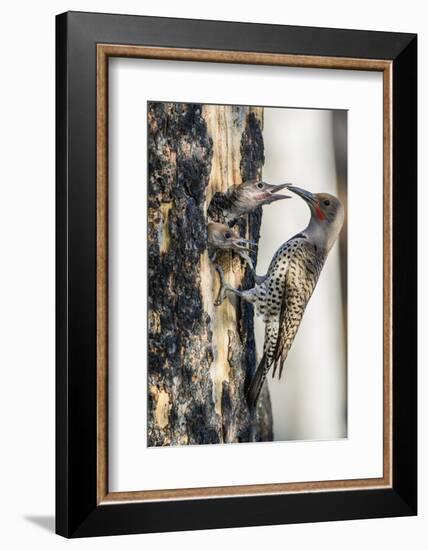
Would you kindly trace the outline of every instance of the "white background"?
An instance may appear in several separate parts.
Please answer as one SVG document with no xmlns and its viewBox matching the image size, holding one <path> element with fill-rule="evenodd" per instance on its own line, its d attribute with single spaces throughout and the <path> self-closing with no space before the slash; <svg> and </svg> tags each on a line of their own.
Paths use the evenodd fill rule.
<svg viewBox="0 0 428 550">
<path fill-rule="evenodd" d="M 372 72 L 270 67 L 238 67 L 234 65 L 128 59 L 115 59 L 110 62 L 109 160 L 110 180 L 109 228 L 111 240 L 109 246 L 110 299 L 109 360 L 109 467 L 110 491 L 123 491 L 326 480 L 382 477 L 382 226 L 382 75 Z M 143 244 L 147 232 L 145 207 L 147 188 L 146 99 L 164 100 L 279 106 L 348 109 L 348 135 L 350 146 L 348 153 L 348 263 L 349 267 L 348 288 L 349 355 L 348 360 L 348 409 L 349 429 L 348 438 L 340 439 L 335 435 L 317 437 L 326 441 L 295 441 L 241 445 L 206 445 L 168 448 L 146 448 L 146 379 L 147 360 L 145 314 L 147 307 L 147 290 L 143 284 L 147 275 L 146 254 Z M 291 181 L 314 192 L 332 190 L 322 185 L 322 166 L 306 147 L 305 154 L 299 157 L 300 163 L 312 162 L 317 173 L 305 179 L 303 170 L 296 174 L 284 160 L 270 184 Z M 280 235 L 274 250 L 287 238 L 304 228 L 308 215 L 302 200 L 291 206 L 296 218 L 289 228 L 283 221 L 285 206 L 274 228 Z M 321 392 L 317 376 L 328 377 L 320 352 L 328 341 L 320 342 L 322 328 L 305 335 L 316 349 L 316 373 L 306 385 L 304 399 L 310 400 L 310 392 Z M 330 269 L 338 247 L 334 247 L 320 280 L 318 291 L 309 306 L 302 325 L 304 330 L 320 297 L 326 296 L 324 281 L 333 279 Z M 316 325 L 335 322 L 326 317 L 324 305 L 314 313 Z M 362 201 L 366 207 L 364 222 L 358 215 Z M 278 135 L 282 154 L 291 153 Z M 271 166 L 269 149 L 265 148 L 266 163 Z M 254 463 L 270 465 L 265 468 L 254 468 Z M 334 401 L 323 388 L 324 399 Z M 334 363 L 328 352 L 323 360 Z M 314 138 L 309 133 L 304 138 L 305 143 Z M 275 234 L 271 232 L 271 242 L 275 244 Z M 313 406 L 312 414 L 321 416 Z M 371 195 L 370 201 L 360 199 Z M 298 109 L 307 115 L 311 111 Z"/>
<path fill-rule="evenodd" d="M 420 87 L 425 82 L 427 22 L 421 1 L 409 0 L 405 3 L 382 0 L 378 2 L 307 1 L 284 3 L 273 0 L 234 3 L 224 0 L 208 3 L 165 0 L 158 3 L 100 1 L 82 2 L 60 0 L 56 2 L 16 2 L 3 5 L 0 27 L 2 46 L 2 74 L 0 112 L 1 151 L 0 182 L 2 189 L 0 207 L 0 319 L 1 327 L 0 364 L 3 372 L 0 390 L 1 448 L 0 491 L 0 544 L 6 549 L 71 547 L 76 548 L 136 548 L 147 547 L 184 549 L 232 547 L 258 548 L 262 546 L 340 549 L 346 544 L 348 550 L 382 546 L 388 549 L 425 548 L 428 523 L 426 507 L 427 487 L 425 471 L 420 471 L 420 514 L 418 518 L 409 518 L 253 528 L 84 540 L 68 542 L 52 535 L 54 503 L 54 154 L 54 15 L 67 9 L 101 11 L 184 17 L 199 17 L 259 22 L 416 32 L 420 33 Z M 426 463 L 425 441 L 422 437 L 427 414 L 422 397 L 428 390 L 425 373 L 421 367 L 419 382 L 421 421 L 419 425 L 420 439 L 420 464 Z M 422 153 L 425 149 L 426 109 L 420 105 L 420 183 L 425 180 Z M 419 209 L 421 229 L 426 208 L 426 197 L 421 185 Z M 420 282 L 425 274 L 424 263 L 420 261 Z M 425 296 L 421 291 L 419 301 L 422 312 Z M 423 326 L 419 326 L 421 351 Z M 425 244 L 420 238 L 420 252 Z"/>
</svg>

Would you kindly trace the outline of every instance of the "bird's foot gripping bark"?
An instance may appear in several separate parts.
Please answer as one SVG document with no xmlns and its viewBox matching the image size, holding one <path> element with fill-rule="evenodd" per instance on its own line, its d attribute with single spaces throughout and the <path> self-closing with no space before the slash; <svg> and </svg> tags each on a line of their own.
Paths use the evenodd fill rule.
<svg viewBox="0 0 428 550">
<path fill-rule="evenodd" d="M 241 251 L 238 252 L 238 255 L 246 262 L 253 274 L 255 274 L 255 271 L 253 263 L 250 257 L 246 251 L 241 250 Z"/>
<path fill-rule="evenodd" d="M 220 287 L 218 295 L 216 300 L 214 303 L 215 306 L 220 306 L 224 300 L 226 295 L 227 290 L 228 290 L 232 287 L 226 283 L 224 273 L 222 267 L 217 264 L 216 263 L 215 268 L 219 275 L 220 279 Z"/>
<path fill-rule="evenodd" d="M 220 278 L 220 289 L 216 300 L 214 303 L 215 306 L 219 306 L 224 301 L 227 292 L 228 293 L 235 295 L 244 300 L 250 303 L 254 303 L 256 299 L 256 294 L 254 293 L 254 289 L 246 290 L 239 290 L 233 287 L 226 282 L 223 269 L 216 263 L 215 268 L 219 274 Z"/>
</svg>

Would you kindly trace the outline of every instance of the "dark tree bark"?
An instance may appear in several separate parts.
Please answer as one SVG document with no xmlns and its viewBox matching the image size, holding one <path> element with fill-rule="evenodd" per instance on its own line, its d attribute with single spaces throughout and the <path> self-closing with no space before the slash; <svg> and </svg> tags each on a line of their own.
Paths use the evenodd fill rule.
<svg viewBox="0 0 428 550">
<path fill-rule="evenodd" d="M 168 103 L 150 103 L 148 108 L 149 200 L 148 227 L 149 303 L 148 402 L 148 444 L 152 446 L 242 442 L 272 439 L 272 417 L 268 390 L 263 393 L 257 415 L 250 415 L 245 398 L 245 389 L 256 367 L 256 358 L 252 306 L 240 301 L 225 300 L 221 306 L 214 307 L 219 285 L 217 274 L 207 252 L 207 211 L 212 198 L 226 192 L 229 186 L 260 176 L 264 160 L 261 128 L 263 113 L 259 108 Z M 217 258 L 231 284 L 248 288 L 254 285 L 253 276 L 242 259 L 225 250 Z M 261 208 L 235 224 L 243 236 L 258 241 L 261 221 Z"/>
</svg>

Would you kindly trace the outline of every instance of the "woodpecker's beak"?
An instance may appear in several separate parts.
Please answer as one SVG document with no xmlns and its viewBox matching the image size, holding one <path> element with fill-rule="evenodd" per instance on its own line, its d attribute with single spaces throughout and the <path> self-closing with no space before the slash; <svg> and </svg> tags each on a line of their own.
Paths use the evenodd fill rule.
<svg viewBox="0 0 428 550">
<path fill-rule="evenodd" d="M 240 238 L 230 238 L 228 242 L 230 243 L 230 247 L 235 250 L 246 251 L 248 251 L 251 246 L 256 247 L 257 247 L 257 243 L 254 242 L 246 239 Z"/>
<path fill-rule="evenodd" d="M 292 186 L 292 184 L 288 184 L 288 190 L 293 192 L 299 196 L 309 204 L 307 205 L 313 206 L 317 206 L 318 202 L 314 195 L 310 192 L 301 188 Z"/>
<path fill-rule="evenodd" d="M 283 189 L 288 187 L 293 184 L 287 183 L 283 184 L 277 185 L 270 184 L 266 184 L 266 189 L 272 193 L 275 193 Z"/>
<path fill-rule="evenodd" d="M 266 184 L 264 190 L 266 197 L 263 204 L 270 204 L 279 200 L 292 198 L 288 195 L 276 195 L 277 192 L 287 187 L 292 184 L 285 183 L 287 184 L 274 185 L 270 184 Z"/>
</svg>

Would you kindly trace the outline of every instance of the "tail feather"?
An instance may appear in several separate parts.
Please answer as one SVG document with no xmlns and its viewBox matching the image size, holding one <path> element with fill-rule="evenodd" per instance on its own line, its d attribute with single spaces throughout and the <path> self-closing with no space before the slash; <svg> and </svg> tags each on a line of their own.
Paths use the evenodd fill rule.
<svg viewBox="0 0 428 550">
<path fill-rule="evenodd" d="M 255 408 L 268 371 L 266 363 L 266 354 L 264 354 L 261 361 L 251 382 L 247 394 L 247 401 L 249 408 L 252 412 Z"/>
<path fill-rule="evenodd" d="M 282 355 L 280 358 L 275 361 L 273 366 L 272 373 L 272 378 L 275 378 L 276 373 L 279 368 L 278 380 L 279 379 L 280 380 L 282 376 L 284 365 L 285 359 Z"/>
</svg>

